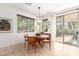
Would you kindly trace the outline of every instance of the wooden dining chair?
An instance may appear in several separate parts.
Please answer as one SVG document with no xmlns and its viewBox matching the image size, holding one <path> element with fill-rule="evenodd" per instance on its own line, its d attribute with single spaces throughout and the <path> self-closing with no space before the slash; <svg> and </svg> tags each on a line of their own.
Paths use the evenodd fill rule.
<svg viewBox="0 0 79 59">
<path fill-rule="evenodd" d="M 36 54 L 36 49 L 39 44 L 39 40 L 38 42 L 34 36 L 29 36 L 27 37 L 28 39 L 28 52 L 29 50 L 29 49 L 31 46 L 34 47 L 35 51 Z"/>
<path fill-rule="evenodd" d="M 27 35 L 28 37 L 28 34 L 24 34 L 24 49 L 28 40 Z"/>
<path fill-rule="evenodd" d="M 44 44 L 47 43 L 49 44 L 49 49 L 51 49 L 51 34 L 49 33 L 44 33 L 41 35 L 44 35 L 48 37 L 48 38 L 43 39 L 43 42 Z"/>
</svg>

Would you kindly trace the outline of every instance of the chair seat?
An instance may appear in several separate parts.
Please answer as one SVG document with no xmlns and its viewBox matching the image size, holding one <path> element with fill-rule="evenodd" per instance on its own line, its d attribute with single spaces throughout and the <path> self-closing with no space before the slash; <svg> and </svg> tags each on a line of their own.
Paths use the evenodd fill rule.
<svg viewBox="0 0 79 59">
<path fill-rule="evenodd" d="M 43 42 L 47 42 L 47 43 L 51 41 L 44 39 Z"/>
</svg>

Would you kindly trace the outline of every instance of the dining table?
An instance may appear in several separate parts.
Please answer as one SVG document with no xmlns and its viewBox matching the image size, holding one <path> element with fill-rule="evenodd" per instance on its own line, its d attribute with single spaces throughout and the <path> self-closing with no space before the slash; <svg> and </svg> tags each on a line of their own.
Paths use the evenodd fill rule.
<svg viewBox="0 0 79 59">
<path fill-rule="evenodd" d="M 43 41 L 44 39 L 48 39 L 50 37 L 46 36 L 40 35 L 42 36 L 35 36 L 37 42 L 38 40 L 39 42 L 39 44 L 42 48 L 44 46 Z"/>
<path fill-rule="evenodd" d="M 42 48 L 44 44 L 43 45 L 43 40 L 46 39 L 50 38 L 49 37 L 44 35 L 36 36 L 38 35 L 32 35 L 32 37 L 35 37 L 35 41 L 40 43 L 39 44 Z M 28 36 L 30 36 L 29 34 Z"/>
</svg>

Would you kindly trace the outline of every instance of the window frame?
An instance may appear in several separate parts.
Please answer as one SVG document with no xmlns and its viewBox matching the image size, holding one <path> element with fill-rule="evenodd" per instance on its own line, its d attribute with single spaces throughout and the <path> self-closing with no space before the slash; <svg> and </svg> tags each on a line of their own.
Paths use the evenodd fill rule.
<svg viewBox="0 0 79 59">
<path fill-rule="evenodd" d="M 26 18 L 24 19 L 25 21 L 25 25 L 24 24 L 25 28 L 28 27 L 26 24 L 30 24 L 27 22 L 26 21 L 28 21 L 28 19 L 34 20 L 33 21 L 33 31 L 27 31 L 27 30 L 26 28 L 24 32 L 23 31 L 21 32 L 18 31 L 18 24 L 17 27 L 17 31 L 18 33 L 30 32 L 34 32 L 35 31 L 34 26 L 35 28 L 35 24 L 34 23 L 35 23 L 35 19 L 30 17 L 28 17 L 21 15 L 17 14 L 17 17 L 20 16 Z M 18 23 L 18 18 L 17 19 L 17 25 Z"/>
</svg>

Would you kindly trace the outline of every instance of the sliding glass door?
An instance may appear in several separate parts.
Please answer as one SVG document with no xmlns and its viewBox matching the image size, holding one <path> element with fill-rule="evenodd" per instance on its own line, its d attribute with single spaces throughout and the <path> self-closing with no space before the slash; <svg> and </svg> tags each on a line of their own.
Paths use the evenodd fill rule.
<svg viewBox="0 0 79 59">
<path fill-rule="evenodd" d="M 69 44 L 77 46 L 78 44 L 78 30 L 77 32 L 78 26 L 77 28 L 78 24 L 78 18 L 77 20 L 78 16 L 77 18 L 78 14 L 79 13 L 75 12 L 73 13 L 66 14 L 62 16 L 58 16 L 56 19 L 56 40 L 57 42 L 61 42 L 67 44 Z"/>
<path fill-rule="evenodd" d="M 78 42 L 77 39 L 78 41 L 77 36 L 77 29 L 76 31 L 77 27 L 77 13 L 72 13 L 70 14 L 64 15 L 64 43 L 75 45 L 78 45 Z"/>
<path fill-rule="evenodd" d="M 63 42 L 63 16 L 60 16 L 56 18 L 56 41 L 59 42 Z"/>
</svg>

